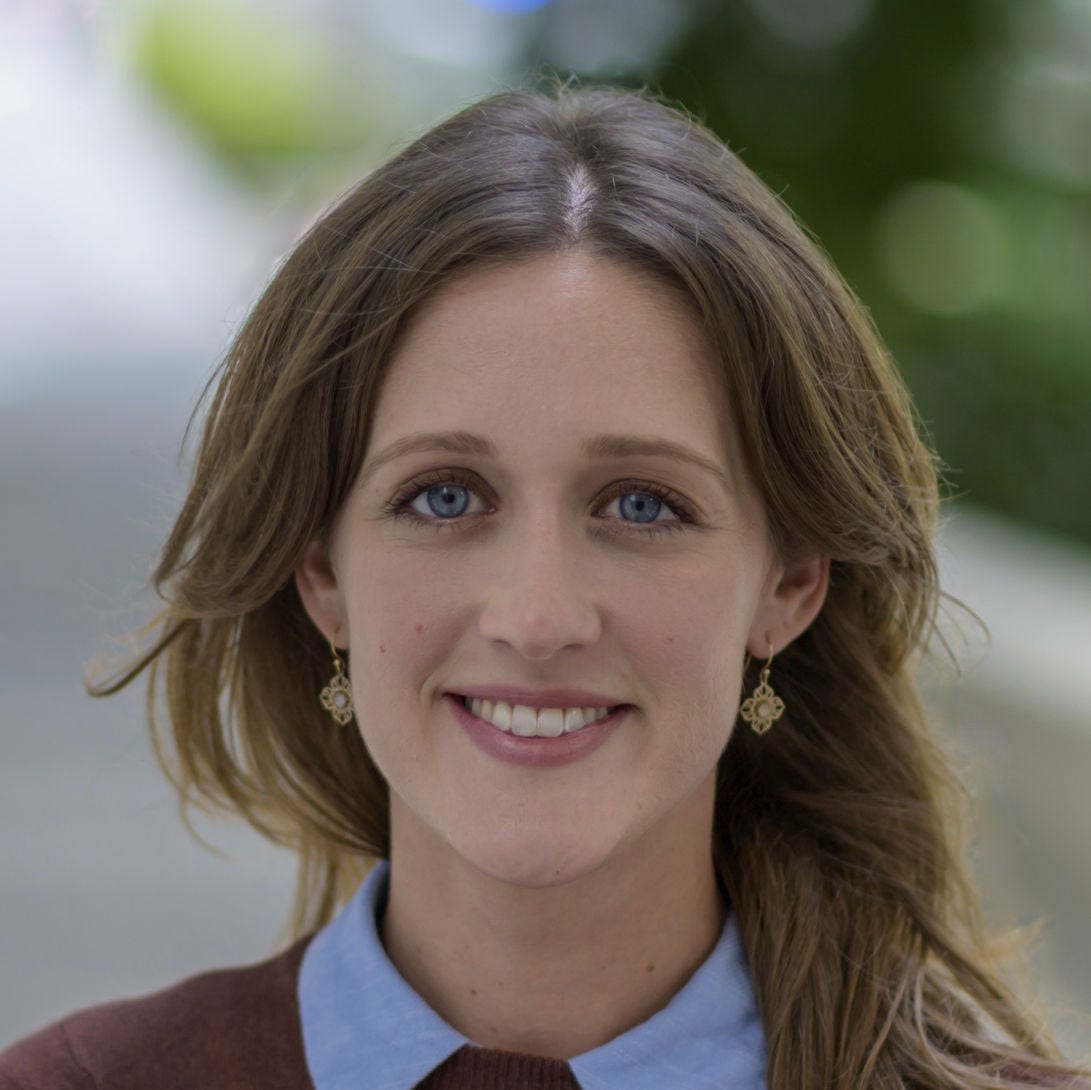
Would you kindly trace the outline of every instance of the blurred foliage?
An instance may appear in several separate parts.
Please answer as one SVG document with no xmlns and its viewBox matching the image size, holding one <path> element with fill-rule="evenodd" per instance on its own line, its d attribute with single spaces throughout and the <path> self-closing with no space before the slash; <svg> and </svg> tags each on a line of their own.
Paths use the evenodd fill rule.
<svg viewBox="0 0 1091 1090">
<path fill-rule="evenodd" d="M 955 495 L 1091 543 L 1091 205 L 1091 8 L 1043 0 L 1029 6 L 992 0 L 742 0 L 693 2 L 694 21 L 647 72 L 581 74 L 652 87 L 696 112 L 778 192 L 819 239 L 871 312 L 912 387 L 924 421 L 949 468 L 948 483 Z M 1027 85 L 1038 88 L 1027 114 Z"/>
<path fill-rule="evenodd" d="M 235 168 L 254 177 L 301 158 L 354 149 L 367 137 L 371 112 L 351 94 L 346 94 L 351 57 L 317 24 L 294 25 L 285 15 L 226 0 L 164 0 L 149 5 L 135 42 L 135 59 L 150 85 Z"/>
</svg>

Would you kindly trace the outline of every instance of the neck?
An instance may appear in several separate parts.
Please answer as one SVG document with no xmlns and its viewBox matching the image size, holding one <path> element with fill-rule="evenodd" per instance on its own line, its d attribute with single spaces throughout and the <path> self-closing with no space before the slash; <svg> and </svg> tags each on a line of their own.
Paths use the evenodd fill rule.
<svg viewBox="0 0 1091 1090">
<path fill-rule="evenodd" d="M 386 953 L 408 983 L 451 1025 L 475 1043 L 489 1048 L 567 1059 L 597 1047 L 642 1022 L 666 1005 L 706 958 L 722 932 L 725 908 L 716 883 L 709 842 L 656 851 L 656 845 L 642 844 L 593 872 L 556 887 L 527 887 L 496 880 L 458 859 L 437 860 L 435 854 L 415 848 L 400 853 L 395 835 L 389 904 L 381 928 Z"/>
</svg>

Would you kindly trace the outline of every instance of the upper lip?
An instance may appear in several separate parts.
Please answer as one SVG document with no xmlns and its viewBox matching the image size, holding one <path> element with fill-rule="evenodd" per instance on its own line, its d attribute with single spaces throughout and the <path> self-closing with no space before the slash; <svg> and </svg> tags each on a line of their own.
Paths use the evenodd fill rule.
<svg viewBox="0 0 1091 1090">
<path fill-rule="evenodd" d="M 464 685 L 447 691 L 452 694 L 472 698 L 496 700 L 533 707 L 571 708 L 576 707 L 613 707 L 626 703 L 608 695 L 583 689 L 535 689 L 503 684 Z"/>
</svg>

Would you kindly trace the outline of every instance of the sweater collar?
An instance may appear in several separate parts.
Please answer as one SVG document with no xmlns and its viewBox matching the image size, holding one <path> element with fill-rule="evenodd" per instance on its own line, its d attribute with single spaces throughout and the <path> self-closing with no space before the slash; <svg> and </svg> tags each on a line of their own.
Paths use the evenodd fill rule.
<svg viewBox="0 0 1091 1090">
<path fill-rule="evenodd" d="M 387 898 L 390 865 L 386 861 L 375 868 L 340 914 L 314 937 L 306 951 L 299 976 L 298 995 L 306 1060 L 315 1090 L 356 1090 L 366 1083 L 370 1090 L 410 1090 L 459 1048 L 472 1042 L 447 1024 L 402 978 L 381 947 L 376 920 Z M 765 1046 L 741 941 L 731 914 L 712 953 L 666 1007 L 642 1023 L 601 1046 L 568 1061 L 582 1090 L 643 1090 L 678 1084 L 690 1090 L 710 1090 L 727 1085 L 752 1090 L 764 1086 Z"/>
</svg>

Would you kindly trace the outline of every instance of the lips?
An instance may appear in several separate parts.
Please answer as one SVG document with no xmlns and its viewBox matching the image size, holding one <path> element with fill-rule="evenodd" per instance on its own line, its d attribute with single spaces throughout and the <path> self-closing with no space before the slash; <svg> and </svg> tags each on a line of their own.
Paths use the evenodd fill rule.
<svg viewBox="0 0 1091 1090">
<path fill-rule="evenodd" d="M 632 709 L 632 705 L 618 706 L 606 716 L 578 730 L 555 737 L 530 736 L 524 737 L 505 731 L 474 715 L 466 706 L 462 697 L 453 693 L 446 693 L 443 701 L 450 709 L 456 721 L 470 740 L 481 750 L 504 763 L 534 767 L 552 767 L 573 763 L 591 754 L 607 741 Z"/>
<path fill-rule="evenodd" d="M 523 737 L 554 737 L 582 729 L 594 722 L 605 717 L 614 709 L 609 707 L 597 708 L 591 707 L 543 708 L 477 698 L 463 698 L 464 705 L 475 716 L 489 722 L 498 729 Z"/>
</svg>

